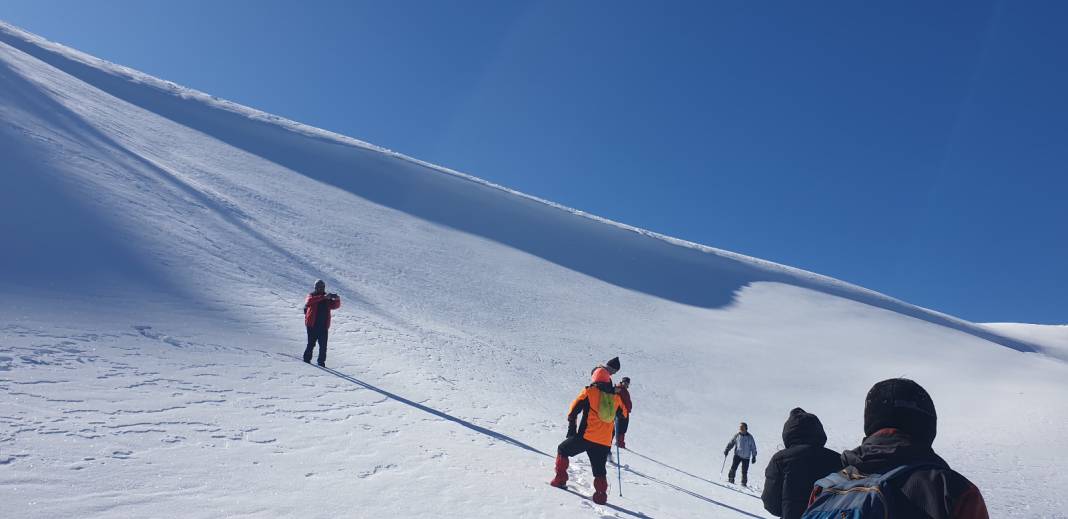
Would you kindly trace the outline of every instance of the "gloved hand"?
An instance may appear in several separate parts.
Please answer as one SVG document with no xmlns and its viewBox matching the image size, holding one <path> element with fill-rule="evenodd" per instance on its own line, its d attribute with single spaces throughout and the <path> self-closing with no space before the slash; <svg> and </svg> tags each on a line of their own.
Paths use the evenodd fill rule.
<svg viewBox="0 0 1068 519">
<path fill-rule="evenodd" d="M 757 461 L 757 457 L 755 456 L 753 456 L 751 462 L 751 463 L 755 464 Z"/>
<path fill-rule="evenodd" d="M 729 448 L 728 450 L 725 450 L 723 454 L 725 458 L 728 454 L 729 452 Z"/>
</svg>

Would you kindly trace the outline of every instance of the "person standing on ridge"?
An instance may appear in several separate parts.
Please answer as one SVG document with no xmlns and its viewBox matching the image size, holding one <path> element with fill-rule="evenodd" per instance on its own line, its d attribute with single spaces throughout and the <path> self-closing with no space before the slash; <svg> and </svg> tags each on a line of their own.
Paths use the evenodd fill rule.
<svg viewBox="0 0 1068 519">
<path fill-rule="evenodd" d="M 318 342 L 319 348 L 317 363 L 320 367 L 325 367 L 327 350 L 328 332 L 331 322 L 331 311 L 339 308 L 341 304 L 341 298 L 336 294 L 325 292 L 326 285 L 322 279 L 315 281 L 313 292 L 307 295 L 304 307 L 305 323 L 307 330 L 307 345 L 303 355 L 304 362 L 310 363 L 316 342 Z"/>
<path fill-rule="evenodd" d="M 742 469 L 741 486 L 747 487 L 748 478 L 747 477 L 750 462 L 756 463 L 757 450 L 755 440 L 752 435 L 748 432 L 748 427 L 746 423 L 742 422 L 739 427 L 739 432 L 734 435 L 727 445 L 724 452 L 725 458 L 733 447 L 735 451 L 734 456 L 728 475 L 728 482 L 733 484 L 735 480 L 735 476 L 738 466 L 741 465 Z"/>
<path fill-rule="evenodd" d="M 827 436 L 818 417 L 798 407 L 791 411 L 783 427 L 782 436 L 785 448 L 774 454 L 770 460 L 765 472 L 766 480 L 761 498 L 767 511 L 784 519 L 799 519 L 806 508 L 814 483 L 824 477 L 843 468 L 839 454 L 825 447 Z"/>
<path fill-rule="evenodd" d="M 626 449 L 625 437 L 629 424 L 629 415 L 632 411 L 632 401 L 629 393 L 630 377 L 623 377 L 619 385 L 616 386 L 616 392 L 619 396 L 622 402 L 622 406 L 617 412 L 615 422 L 616 444 L 620 449 Z"/>
<path fill-rule="evenodd" d="M 841 454 L 845 468 L 816 482 L 812 490 L 808 508 L 802 517 L 863 517 L 864 510 L 858 509 L 858 503 L 875 503 L 880 517 L 901 517 L 933 519 L 989 519 L 988 511 L 979 489 L 964 476 L 951 469 L 947 462 L 935 453 L 932 446 L 937 432 L 937 416 L 933 400 L 923 387 L 910 379 L 896 378 L 875 383 L 866 396 L 863 421 L 865 437 L 859 447 Z M 887 508 L 878 506 L 880 500 Z"/>
<path fill-rule="evenodd" d="M 591 376 L 591 384 L 583 389 L 571 405 L 568 414 L 568 427 L 567 438 L 558 446 L 555 464 L 555 476 L 549 484 L 559 488 L 567 488 L 569 457 L 586 452 L 589 458 L 594 478 L 594 492 L 591 499 L 598 504 L 605 504 L 607 500 L 607 462 L 611 449 L 614 422 L 617 411 L 622 409 L 623 415 L 627 417 L 627 412 L 623 405 L 619 395 L 615 394 L 607 369 L 597 368 Z"/>
</svg>

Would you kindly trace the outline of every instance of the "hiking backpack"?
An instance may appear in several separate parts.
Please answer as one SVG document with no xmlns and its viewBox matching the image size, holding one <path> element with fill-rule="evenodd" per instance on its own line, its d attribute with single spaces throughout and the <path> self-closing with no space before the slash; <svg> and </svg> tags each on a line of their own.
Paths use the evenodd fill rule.
<svg viewBox="0 0 1068 519">
<path fill-rule="evenodd" d="M 870 474 L 852 480 L 842 471 L 831 474 L 815 483 L 822 491 L 802 515 L 802 519 L 887 519 L 908 518 L 908 512 L 902 512 L 904 498 L 897 486 L 892 484 L 892 480 L 905 476 L 918 469 L 927 467 L 923 465 L 908 466 L 904 464 L 884 474 Z"/>
</svg>

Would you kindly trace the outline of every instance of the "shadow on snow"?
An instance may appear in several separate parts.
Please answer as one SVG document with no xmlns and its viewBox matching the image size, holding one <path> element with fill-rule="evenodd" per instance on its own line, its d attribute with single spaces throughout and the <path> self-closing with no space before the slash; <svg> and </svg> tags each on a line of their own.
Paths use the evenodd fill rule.
<svg viewBox="0 0 1068 519">
<path fill-rule="evenodd" d="M 322 366 L 317 366 L 321 370 L 384 396 L 388 398 L 415 408 L 445 420 L 455 423 L 471 430 L 542 456 L 551 457 L 551 455 L 530 445 L 503 434 L 467 421 L 385 390 L 334 369 Z"/>
<path fill-rule="evenodd" d="M 581 216 L 459 176 L 444 173 L 408 159 L 332 139 L 327 136 L 301 133 L 271 120 L 261 120 L 187 96 L 180 89 L 148 85 L 67 57 L 0 28 L 0 40 L 109 94 L 254 155 L 377 204 L 403 212 L 423 220 L 489 239 L 614 285 L 683 304 L 707 308 L 724 308 L 733 302 L 738 291 L 753 282 L 779 282 L 827 293 L 955 329 L 1019 351 L 1038 351 L 1031 343 L 1005 337 L 965 321 L 899 302 L 891 298 L 800 271 L 786 271 L 711 252 L 679 246 L 657 238 Z"/>
<path fill-rule="evenodd" d="M 711 484 L 740 494 L 759 499 L 759 497 L 749 493 L 741 491 L 730 486 L 704 478 L 649 457 L 641 454 L 629 449 L 628 448 L 625 452 L 654 463 L 661 466 L 675 471 L 703 482 Z"/>
<path fill-rule="evenodd" d="M 320 370 L 391 399 L 479 433 L 538 455 L 553 458 L 554 456 L 505 434 L 494 431 L 417 402 L 370 384 L 352 376 L 328 367 L 318 366 Z M 746 516 L 759 518 L 761 517 L 666 481 L 648 475 L 625 466 L 623 470 L 637 477 L 642 478 L 704 501 Z M 634 512 L 615 505 L 608 504 L 608 508 L 636 517 L 649 517 L 640 512 Z M 287 357 L 303 361 L 300 357 L 287 354 L 280 354 Z M 576 492 L 569 490 L 567 491 L 585 498 Z"/>
<path fill-rule="evenodd" d="M 596 506 L 604 506 L 615 511 L 635 517 L 646 519 L 652 519 L 652 517 L 640 512 L 635 512 L 611 503 L 607 503 L 605 504 Z M 589 499 L 589 496 L 584 495 L 570 488 L 563 488 L 564 491 L 584 499 Z"/>
</svg>

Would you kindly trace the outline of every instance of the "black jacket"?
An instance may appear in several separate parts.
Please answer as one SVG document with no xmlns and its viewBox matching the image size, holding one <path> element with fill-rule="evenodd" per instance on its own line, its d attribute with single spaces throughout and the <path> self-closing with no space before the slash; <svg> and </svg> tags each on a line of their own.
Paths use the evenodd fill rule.
<svg viewBox="0 0 1068 519">
<path fill-rule="evenodd" d="M 950 468 L 947 463 L 934 452 L 931 446 L 915 442 L 910 436 L 895 429 L 882 429 L 867 437 L 858 448 L 842 453 L 842 460 L 848 466 L 843 470 L 852 475 L 881 474 L 902 465 L 929 465 L 929 467 L 914 471 L 897 485 L 905 499 L 905 504 L 909 509 L 904 511 L 904 516 L 919 519 L 988 519 L 988 513 L 983 498 L 977 487 L 964 477 Z"/>
<path fill-rule="evenodd" d="M 782 436 L 786 448 L 776 453 L 771 459 L 765 471 L 766 480 L 762 496 L 765 509 L 772 514 L 787 519 L 799 519 L 806 509 L 815 481 L 843 468 L 839 454 L 824 447 L 827 439 L 822 424 L 816 415 L 808 413 L 799 408 L 794 408 L 784 425 Z"/>
</svg>

